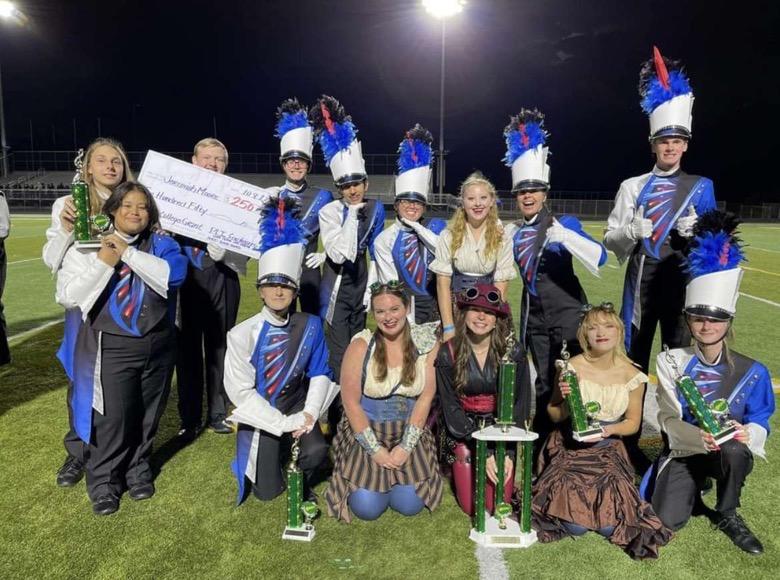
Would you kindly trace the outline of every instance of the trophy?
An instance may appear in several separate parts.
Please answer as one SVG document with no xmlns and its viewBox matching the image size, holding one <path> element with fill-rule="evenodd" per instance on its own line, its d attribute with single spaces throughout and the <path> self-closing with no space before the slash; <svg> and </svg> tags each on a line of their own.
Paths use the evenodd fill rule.
<svg viewBox="0 0 780 580">
<path fill-rule="evenodd" d="M 516 365 L 511 356 L 514 349 L 513 332 L 507 337 L 507 350 L 499 365 L 499 386 L 496 424 L 486 428 L 482 422 L 478 431 L 472 434 L 476 442 L 476 479 L 474 525 L 470 532 L 470 539 L 483 546 L 505 548 L 526 548 L 537 542 L 536 534 L 531 528 L 531 481 L 533 441 L 538 438 L 538 434 L 530 431 L 528 421 L 523 429 L 514 426 L 513 415 Z M 503 501 L 507 442 L 522 442 L 523 465 L 522 502 L 520 523 L 511 518 L 513 507 Z M 490 515 L 486 508 L 486 483 L 487 441 L 494 441 L 496 445 L 495 451 L 497 478 L 494 513 Z"/>
<path fill-rule="evenodd" d="M 691 412 L 701 429 L 713 436 L 717 444 L 723 443 L 733 438 L 738 432 L 737 427 L 728 421 L 728 415 L 729 407 L 726 399 L 718 399 L 709 404 L 705 401 L 694 380 L 690 377 L 681 373 L 676 361 L 670 352 L 668 346 L 664 345 L 665 358 L 675 372 L 675 384 L 678 390 L 683 396 Z"/>
<path fill-rule="evenodd" d="M 581 391 L 575 371 L 569 367 L 570 354 L 567 349 L 567 341 L 563 339 L 561 354 L 562 362 L 560 378 L 568 384 L 571 392 L 566 398 L 572 425 L 572 432 L 574 440 L 581 442 L 590 442 L 602 439 L 602 429 L 595 417 L 601 409 L 600 403 L 593 401 L 583 403 Z"/>
<path fill-rule="evenodd" d="M 83 164 L 84 150 L 80 148 L 74 163 L 76 171 L 70 187 L 72 199 L 76 208 L 76 217 L 74 223 L 74 233 L 75 245 L 81 249 L 96 249 L 100 247 L 99 234 L 104 233 L 110 226 L 110 219 L 105 214 L 99 213 L 93 215 L 90 201 L 89 186 L 81 177 Z"/>
<path fill-rule="evenodd" d="M 315 502 L 309 501 L 303 502 L 303 474 L 297 463 L 300 451 L 299 440 L 295 439 L 292 445 L 290 461 L 286 469 L 287 479 L 287 525 L 282 535 L 282 539 L 311 542 L 315 535 L 315 531 L 312 521 L 320 511 Z"/>
</svg>

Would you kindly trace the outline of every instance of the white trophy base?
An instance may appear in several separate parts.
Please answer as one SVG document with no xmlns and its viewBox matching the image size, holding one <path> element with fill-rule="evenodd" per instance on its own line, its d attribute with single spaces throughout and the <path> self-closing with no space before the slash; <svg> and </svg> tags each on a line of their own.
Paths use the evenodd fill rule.
<svg viewBox="0 0 780 580">
<path fill-rule="evenodd" d="M 511 518 L 506 518 L 504 521 L 506 525 L 505 529 L 499 528 L 499 523 L 497 519 L 486 512 L 486 529 L 485 533 L 479 532 L 472 528 L 469 536 L 471 540 L 480 545 L 485 547 L 502 548 L 527 548 L 537 542 L 537 537 L 536 532 L 532 530 L 527 533 L 522 532 L 518 522 Z"/>
<path fill-rule="evenodd" d="M 101 240 L 97 239 L 81 241 L 74 241 L 74 246 L 80 251 L 86 251 L 99 250 L 101 246 Z"/>
<path fill-rule="evenodd" d="M 580 442 L 592 442 L 602 440 L 603 431 L 601 426 L 597 426 L 583 431 L 573 431 L 573 440 Z"/>
<path fill-rule="evenodd" d="M 735 437 L 739 430 L 734 426 L 730 425 L 720 432 L 716 438 L 715 436 L 715 442 L 719 445 Z"/>
<path fill-rule="evenodd" d="M 491 425 L 473 433 L 472 438 L 490 441 L 507 441 L 511 442 L 524 441 L 532 441 L 538 439 L 539 435 L 537 433 L 529 431 L 513 426 L 509 426 L 504 429 L 500 426 L 495 425 Z"/>
<path fill-rule="evenodd" d="M 315 531 L 314 527 L 309 528 L 303 527 L 298 528 L 286 527 L 282 535 L 282 539 L 309 542 L 311 542 L 315 536 Z"/>
</svg>

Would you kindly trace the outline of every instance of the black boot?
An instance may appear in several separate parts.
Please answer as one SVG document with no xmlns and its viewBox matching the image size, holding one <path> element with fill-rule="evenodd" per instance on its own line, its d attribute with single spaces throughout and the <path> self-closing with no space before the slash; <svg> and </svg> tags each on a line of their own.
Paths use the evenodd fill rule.
<svg viewBox="0 0 780 580">
<path fill-rule="evenodd" d="M 757 538 L 750 530 L 739 514 L 735 513 L 730 515 L 722 516 L 715 526 L 724 532 L 732 541 L 737 546 L 744 551 L 748 553 L 757 555 L 763 553 L 763 547 L 761 543 Z"/>
</svg>

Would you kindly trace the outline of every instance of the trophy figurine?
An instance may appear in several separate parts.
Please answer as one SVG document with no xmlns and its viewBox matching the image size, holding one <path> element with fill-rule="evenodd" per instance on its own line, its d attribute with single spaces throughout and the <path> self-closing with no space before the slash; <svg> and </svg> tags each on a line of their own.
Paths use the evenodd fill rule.
<svg viewBox="0 0 780 580">
<path fill-rule="evenodd" d="M 713 436 L 717 444 L 723 443 L 733 438 L 737 433 L 737 428 L 728 421 L 728 402 L 724 399 L 717 399 L 708 405 L 691 376 L 681 374 L 676 361 L 670 352 L 668 346 L 664 345 L 665 358 L 675 372 L 675 384 L 679 392 L 684 398 L 691 413 L 696 420 L 700 428 Z"/>
<path fill-rule="evenodd" d="M 295 439 L 292 445 L 290 461 L 286 469 L 287 477 L 287 525 L 282 535 L 282 539 L 311 542 L 315 535 L 315 531 L 312 521 L 320 511 L 315 502 L 303 502 L 303 474 L 297 463 L 300 452 L 299 440 Z"/>
<path fill-rule="evenodd" d="M 110 226 L 110 219 L 105 214 L 99 213 L 93 215 L 90 201 L 89 186 L 81 177 L 83 165 L 84 150 L 80 149 L 74 162 L 76 171 L 70 187 L 72 199 L 76 208 L 76 217 L 74 223 L 74 237 L 75 245 L 81 249 L 98 249 L 100 245 L 99 235 L 107 231 Z"/>
<path fill-rule="evenodd" d="M 528 422 L 523 430 L 515 426 L 513 417 L 516 364 L 511 358 L 515 343 L 511 332 L 507 339 L 507 350 L 500 363 L 499 374 L 499 387 L 496 424 L 488 427 L 481 423 L 479 430 L 472 434 L 476 442 L 476 478 L 474 524 L 469 537 L 478 544 L 489 547 L 512 548 L 526 548 L 536 542 L 536 534 L 531 528 L 530 506 L 531 498 L 531 460 L 533 441 L 538 438 L 538 434 L 530 431 Z M 522 442 L 523 461 L 522 504 L 522 514 L 519 522 L 512 518 L 512 506 L 503 501 L 504 488 L 503 484 L 505 467 L 507 442 L 512 443 Z M 495 508 L 491 515 L 486 508 L 486 485 L 487 441 L 495 441 L 495 454 L 497 478 Z"/>
<path fill-rule="evenodd" d="M 562 361 L 560 378 L 568 383 L 571 392 L 566 398 L 568 408 L 572 426 L 572 434 L 575 441 L 582 442 L 590 442 L 602 439 L 602 430 L 600 423 L 596 420 L 596 416 L 601 409 L 599 403 L 593 400 L 583 404 L 581 391 L 576 373 L 569 365 L 570 354 L 567 349 L 567 341 L 563 340 L 561 354 Z"/>
</svg>

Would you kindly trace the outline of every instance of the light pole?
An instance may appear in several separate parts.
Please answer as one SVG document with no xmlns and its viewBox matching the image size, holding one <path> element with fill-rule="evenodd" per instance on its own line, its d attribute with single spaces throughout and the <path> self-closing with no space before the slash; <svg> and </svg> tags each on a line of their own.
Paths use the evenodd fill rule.
<svg viewBox="0 0 780 580">
<path fill-rule="evenodd" d="M 423 0 L 422 3 L 425 10 L 431 15 L 441 21 L 441 62 L 440 85 L 440 120 L 439 127 L 437 176 L 438 186 L 438 193 L 442 195 L 446 174 L 444 150 L 445 81 L 446 29 L 446 20 L 462 11 L 466 0 Z"/>
<path fill-rule="evenodd" d="M 7 177 L 9 172 L 8 167 L 8 158 L 7 153 L 8 149 L 6 135 L 3 101 L 2 70 L 0 66 L 0 158 L 2 158 L 2 171 L 3 177 Z M 0 20 L 15 21 L 22 24 L 26 22 L 26 17 L 17 9 L 13 3 L 5 0 L 0 0 Z"/>
</svg>

